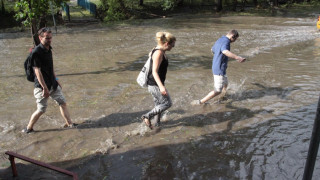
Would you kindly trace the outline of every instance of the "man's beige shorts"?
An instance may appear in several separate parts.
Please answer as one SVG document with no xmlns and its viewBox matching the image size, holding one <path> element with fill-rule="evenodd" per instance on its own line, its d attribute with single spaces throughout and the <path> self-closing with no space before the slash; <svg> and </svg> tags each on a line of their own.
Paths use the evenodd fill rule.
<svg viewBox="0 0 320 180">
<path fill-rule="evenodd" d="M 213 75 L 214 81 L 214 91 L 219 92 L 221 92 L 223 88 L 223 87 L 228 85 L 228 80 L 227 76 L 217 75 Z"/>
<path fill-rule="evenodd" d="M 47 108 L 47 104 L 48 98 L 44 98 L 42 95 L 43 91 L 41 88 L 35 88 L 34 91 L 34 97 L 36 98 L 37 106 L 37 110 L 41 112 L 45 112 Z M 50 93 L 50 98 L 51 98 L 59 105 L 66 103 L 65 97 L 64 96 L 61 90 L 61 88 L 59 85 L 56 90 L 55 89 L 54 91 L 52 87 L 49 93 Z"/>
</svg>

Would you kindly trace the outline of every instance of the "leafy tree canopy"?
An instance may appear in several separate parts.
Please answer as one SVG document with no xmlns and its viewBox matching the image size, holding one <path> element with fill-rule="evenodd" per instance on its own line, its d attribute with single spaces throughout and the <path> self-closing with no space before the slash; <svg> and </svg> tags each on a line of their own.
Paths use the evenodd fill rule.
<svg viewBox="0 0 320 180">
<path fill-rule="evenodd" d="M 34 21 L 38 22 L 41 18 L 42 17 L 46 17 L 47 15 L 50 11 L 50 4 L 51 2 L 53 8 L 55 9 L 60 7 L 65 3 L 69 1 L 70 0 L 20 0 L 15 2 L 15 12 L 16 12 L 15 16 L 16 20 L 21 21 L 22 21 L 22 24 L 26 26 L 30 25 Z"/>
</svg>

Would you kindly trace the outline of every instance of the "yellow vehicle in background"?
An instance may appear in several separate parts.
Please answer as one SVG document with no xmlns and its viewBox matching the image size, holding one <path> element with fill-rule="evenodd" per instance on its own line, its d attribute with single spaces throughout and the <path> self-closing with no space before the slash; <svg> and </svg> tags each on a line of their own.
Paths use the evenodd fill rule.
<svg viewBox="0 0 320 180">
<path fill-rule="evenodd" d="M 317 25 L 317 27 L 320 31 L 320 15 L 318 18 Z"/>
</svg>

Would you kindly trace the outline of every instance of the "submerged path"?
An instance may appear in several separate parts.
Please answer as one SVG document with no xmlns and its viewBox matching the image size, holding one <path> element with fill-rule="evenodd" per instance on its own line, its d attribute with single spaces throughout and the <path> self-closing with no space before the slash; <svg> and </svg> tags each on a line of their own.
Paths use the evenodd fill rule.
<svg viewBox="0 0 320 180">
<path fill-rule="evenodd" d="M 8 150 L 76 172 L 81 179 L 144 179 L 161 177 L 165 179 L 301 179 L 311 133 L 319 91 L 319 55 L 320 39 L 312 18 L 252 17 L 219 17 L 209 16 L 180 16 L 163 19 L 143 20 L 136 24 L 107 26 L 97 24 L 86 27 L 61 27 L 54 36 L 53 43 L 55 69 L 62 83 L 64 92 L 68 102 L 73 120 L 81 125 L 76 129 L 61 129 L 63 122 L 56 105 L 50 100 L 48 111 L 35 126 L 36 133 L 28 135 L 21 133 L 35 107 L 35 101 L 32 95 L 33 85 L 24 79 L 22 64 L 31 43 L 27 33 L 0 33 L 0 103 L 4 105 L 0 107 L 1 123 L 0 122 L 1 154 Z M 154 131 L 149 131 L 140 120 L 140 116 L 152 107 L 152 99 L 148 92 L 137 85 L 135 79 L 147 57 L 147 52 L 155 46 L 154 36 L 156 32 L 163 30 L 171 32 L 177 37 L 176 47 L 168 55 L 170 61 L 167 86 L 172 98 L 174 106 L 166 112 L 162 128 Z M 228 70 L 230 84 L 227 99 L 221 102 L 211 101 L 209 105 L 193 107 L 188 104 L 193 100 L 202 97 L 210 90 L 212 85 L 211 68 L 212 55 L 210 49 L 215 40 L 226 33 L 230 28 L 239 29 L 240 39 L 230 47 L 233 51 L 248 58 L 248 62 L 241 64 L 231 61 Z M 17 165 L 20 177 L 36 178 L 47 177 L 63 179 L 61 175 L 23 163 Z M 0 177 L 10 178 L 8 160 L 2 155 Z M 314 178 L 320 176 L 316 168 Z"/>
</svg>

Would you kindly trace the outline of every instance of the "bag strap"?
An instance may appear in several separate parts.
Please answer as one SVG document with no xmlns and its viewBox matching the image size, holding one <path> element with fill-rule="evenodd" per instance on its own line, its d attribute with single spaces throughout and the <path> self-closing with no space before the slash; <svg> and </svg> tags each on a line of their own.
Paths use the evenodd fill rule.
<svg viewBox="0 0 320 180">
<path fill-rule="evenodd" d="M 151 71 L 152 73 L 152 69 L 150 68 L 152 68 L 152 64 L 153 62 L 152 57 L 153 53 L 157 50 L 161 50 L 159 49 L 153 48 L 151 52 L 149 54 L 150 63 L 149 66 L 149 70 L 147 75 L 148 77 Z"/>
<path fill-rule="evenodd" d="M 150 51 L 149 56 L 150 58 L 156 50 L 161 50 L 159 49 L 154 48 Z"/>
</svg>

